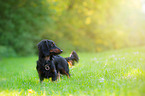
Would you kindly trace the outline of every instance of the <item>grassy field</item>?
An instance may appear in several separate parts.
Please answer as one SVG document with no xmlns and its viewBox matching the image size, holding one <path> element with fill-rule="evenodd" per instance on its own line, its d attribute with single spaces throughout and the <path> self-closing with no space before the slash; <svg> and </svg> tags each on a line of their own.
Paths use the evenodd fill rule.
<svg viewBox="0 0 145 96">
<path fill-rule="evenodd" d="M 51 82 L 51 80 L 45 79 L 42 85 L 41 83 L 40 85 L 38 76 L 35 66 L 36 68 L 36 61 L 38 57 L 37 56 L 31 57 L 6 58 L 0 60 L 0 96 L 5 96 L 9 95 L 10 96 L 29 95 L 33 96 L 41 95 L 45 96 L 50 95 L 57 96 L 55 95 L 68 96 L 102 96 L 145 96 L 145 47 L 137 47 L 139 48 L 134 48 L 126 49 L 111 51 L 96 53 L 79 53 L 80 61 L 75 67 L 71 68 L 70 69 L 71 77 L 69 80 L 66 76 L 62 76 L 60 80 L 56 82 Z M 69 52 L 68 54 L 62 54 L 64 58 L 65 57 L 69 56 Z"/>
</svg>

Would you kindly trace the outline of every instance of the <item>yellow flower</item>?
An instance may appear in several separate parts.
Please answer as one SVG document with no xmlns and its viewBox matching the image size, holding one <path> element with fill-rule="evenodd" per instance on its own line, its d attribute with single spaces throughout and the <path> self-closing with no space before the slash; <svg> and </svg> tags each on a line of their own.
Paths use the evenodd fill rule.
<svg viewBox="0 0 145 96">
<path fill-rule="evenodd" d="M 35 92 L 31 89 L 28 90 L 29 93 L 32 93 Z"/>
</svg>

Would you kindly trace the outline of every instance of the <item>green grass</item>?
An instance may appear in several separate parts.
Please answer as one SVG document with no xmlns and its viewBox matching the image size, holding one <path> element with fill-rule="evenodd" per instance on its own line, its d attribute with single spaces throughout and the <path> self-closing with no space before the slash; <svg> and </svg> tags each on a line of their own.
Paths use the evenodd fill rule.
<svg viewBox="0 0 145 96">
<path fill-rule="evenodd" d="M 70 69 L 71 77 L 69 80 L 66 76 L 62 76 L 60 80 L 56 82 L 51 82 L 51 80 L 49 80 L 45 79 L 42 85 L 41 83 L 40 85 L 38 76 L 35 66 L 36 68 L 36 61 L 38 57 L 37 56 L 33 57 L 29 57 L 9 58 L 1 59 L 0 62 L 0 96 L 7 95 L 13 96 L 18 95 L 35 95 L 33 96 L 40 95 L 38 96 L 42 95 L 46 96 L 48 95 L 75 96 L 87 96 L 85 95 L 94 96 L 144 96 L 145 94 L 145 47 L 141 47 L 137 48 L 133 48 L 120 50 L 111 51 L 96 53 L 79 53 L 80 61 L 76 66 Z M 64 54 L 63 57 L 65 57 L 69 56 L 69 52 L 68 54 Z M 32 89 L 32 92 L 27 90 Z"/>
</svg>

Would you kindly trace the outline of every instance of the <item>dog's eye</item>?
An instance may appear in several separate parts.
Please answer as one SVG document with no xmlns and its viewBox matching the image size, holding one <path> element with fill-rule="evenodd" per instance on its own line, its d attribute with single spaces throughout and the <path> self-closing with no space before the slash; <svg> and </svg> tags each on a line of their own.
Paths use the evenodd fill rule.
<svg viewBox="0 0 145 96">
<path fill-rule="evenodd" d="M 54 43 L 52 43 L 51 46 L 54 46 Z"/>
</svg>

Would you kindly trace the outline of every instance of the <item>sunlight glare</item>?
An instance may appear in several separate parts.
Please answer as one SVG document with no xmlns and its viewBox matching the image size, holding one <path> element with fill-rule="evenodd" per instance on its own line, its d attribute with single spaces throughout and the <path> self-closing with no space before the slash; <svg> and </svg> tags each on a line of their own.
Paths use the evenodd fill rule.
<svg viewBox="0 0 145 96">
<path fill-rule="evenodd" d="M 143 13 L 145 13 L 145 0 L 141 0 L 142 8 Z"/>
</svg>

